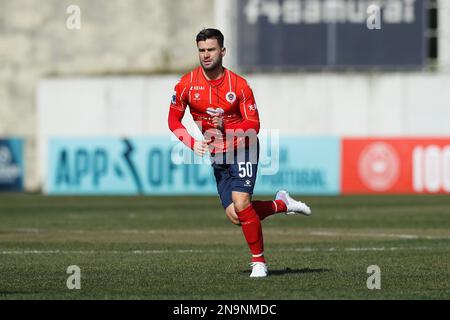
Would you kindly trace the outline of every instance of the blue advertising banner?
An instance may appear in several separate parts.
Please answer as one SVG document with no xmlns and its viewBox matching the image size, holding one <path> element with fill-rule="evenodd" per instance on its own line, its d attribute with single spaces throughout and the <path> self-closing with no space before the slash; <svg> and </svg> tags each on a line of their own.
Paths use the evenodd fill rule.
<svg viewBox="0 0 450 320">
<path fill-rule="evenodd" d="M 263 175 L 259 174 L 255 189 L 255 193 L 262 194 L 272 194 L 280 189 L 286 189 L 293 194 L 303 194 L 334 195 L 340 193 L 340 139 L 336 137 L 315 137 L 307 138 L 306 137 L 280 137 L 279 160 L 278 171 L 270 175 Z M 262 149 L 263 156 L 261 161 L 264 161 L 264 149 Z"/>
<path fill-rule="evenodd" d="M 425 0 L 382 0 L 378 1 L 366 0 L 237 0 L 237 23 L 238 63 L 243 69 L 264 68 L 316 68 L 327 67 L 390 68 L 395 67 L 408 68 L 418 68 L 425 64 L 427 46 L 425 33 L 426 29 Z"/>
<path fill-rule="evenodd" d="M 156 194 L 198 194 L 213 193 L 215 185 L 211 167 L 206 165 L 196 164 L 177 164 L 172 161 L 172 154 L 175 146 L 180 145 L 168 137 L 118 138 L 109 138 L 75 139 L 54 139 L 50 141 L 49 166 L 48 170 L 49 174 L 46 189 L 49 194 Z"/>
<path fill-rule="evenodd" d="M 199 158 L 182 144 L 169 137 L 116 138 L 107 136 L 107 138 L 63 139 L 54 139 L 50 141 L 49 150 L 48 177 L 45 190 L 50 194 L 141 194 L 164 195 L 213 195 L 217 194 L 215 181 L 209 158 Z M 275 147 L 268 148 L 262 143 L 259 169 L 255 192 L 257 194 L 274 194 L 278 189 L 286 188 L 293 193 L 316 194 L 337 194 L 339 190 L 339 138 L 311 138 L 283 137 Z"/>
<path fill-rule="evenodd" d="M 0 191 L 23 191 L 24 172 L 23 157 L 23 139 L 14 138 L 12 139 L 0 139 Z"/>
</svg>

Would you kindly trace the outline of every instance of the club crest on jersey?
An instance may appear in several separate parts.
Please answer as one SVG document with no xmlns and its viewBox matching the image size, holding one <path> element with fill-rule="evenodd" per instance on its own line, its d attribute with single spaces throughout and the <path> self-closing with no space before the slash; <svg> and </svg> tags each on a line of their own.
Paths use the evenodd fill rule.
<svg viewBox="0 0 450 320">
<path fill-rule="evenodd" d="M 231 105 L 236 99 L 236 95 L 235 93 L 230 91 L 230 93 L 229 91 L 226 95 L 226 99 Z"/>
<path fill-rule="evenodd" d="M 176 92 L 174 92 L 171 99 L 171 104 L 176 104 Z"/>
</svg>

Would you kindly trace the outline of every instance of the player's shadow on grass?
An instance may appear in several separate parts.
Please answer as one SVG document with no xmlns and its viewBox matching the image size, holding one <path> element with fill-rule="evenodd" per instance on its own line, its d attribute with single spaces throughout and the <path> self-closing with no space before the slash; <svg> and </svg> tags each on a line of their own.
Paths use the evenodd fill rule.
<svg viewBox="0 0 450 320">
<path fill-rule="evenodd" d="M 292 269 L 288 267 L 284 269 L 269 269 L 269 275 L 274 276 L 272 275 L 278 276 L 276 275 L 295 274 L 315 273 L 320 273 L 333 271 L 331 269 L 327 269 L 323 268 L 317 269 L 306 268 L 300 269 Z M 250 272 L 248 270 L 246 271 L 241 271 L 245 273 L 246 273 Z"/>
</svg>

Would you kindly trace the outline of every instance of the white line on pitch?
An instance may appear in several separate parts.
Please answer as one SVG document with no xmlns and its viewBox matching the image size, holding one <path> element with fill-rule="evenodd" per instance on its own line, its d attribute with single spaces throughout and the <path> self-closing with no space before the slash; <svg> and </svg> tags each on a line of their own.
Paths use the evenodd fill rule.
<svg viewBox="0 0 450 320">
<path fill-rule="evenodd" d="M 100 250 L 99 251 L 93 250 L 6 250 L 0 251 L 0 254 L 5 255 L 16 255 L 39 254 L 117 254 L 169 254 L 178 253 L 182 254 L 187 253 L 225 253 L 233 251 L 221 250 L 212 250 L 190 249 L 184 249 L 182 250 L 132 250 L 128 251 L 108 250 L 104 251 Z M 354 252 L 377 251 L 415 250 L 431 250 L 436 248 L 421 246 L 419 247 L 358 247 L 336 248 L 333 247 L 329 248 L 313 248 L 309 247 L 301 248 L 273 249 L 269 251 L 276 252 L 336 252 L 343 251 Z"/>
<path fill-rule="evenodd" d="M 374 238 L 384 238 L 405 239 L 409 239 L 413 240 L 417 239 L 438 240 L 450 240 L 450 236 L 447 234 L 440 235 L 418 234 L 387 233 L 369 232 L 368 233 L 354 232 L 348 230 L 344 231 L 299 230 L 275 230 L 269 229 L 265 232 L 268 234 L 279 234 L 288 235 L 292 234 L 299 235 L 305 235 L 321 237 L 351 237 Z M 140 229 L 124 229 L 120 230 L 114 230 L 114 234 L 178 234 L 201 235 L 207 235 L 211 233 L 225 235 L 234 235 L 238 232 L 235 230 L 199 230 L 195 229 L 183 230 L 170 230 L 148 229 L 138 230 Z M 90 232 L 85 230 L 63 230 L 51 231 L 43 229 L 31 228 L 22 228 L 13 230 L 16 232 L 34 234 L 54 233 L 77 234 L 86 234 Z"/>
</svg>

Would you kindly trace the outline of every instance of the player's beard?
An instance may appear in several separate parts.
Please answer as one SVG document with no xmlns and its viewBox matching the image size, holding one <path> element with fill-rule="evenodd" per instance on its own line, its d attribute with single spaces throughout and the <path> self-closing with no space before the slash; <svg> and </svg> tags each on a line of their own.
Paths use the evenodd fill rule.
<svg viewBox="0 0 450 320">
<path fill-rule="evenodd" d="M 207 72 L 213 71 L 222 66 L 222 56 L 219 56 L 217 60 L 212 63 L 211 65 L 207 66 L 204 65 L 202 61 L 200 61 L 201 65 L 204 70 L 205 71 L 209 71 Z"/>
</svg>

